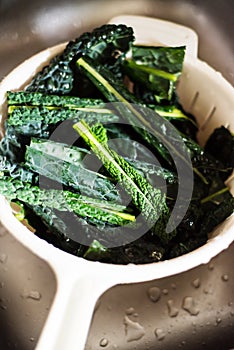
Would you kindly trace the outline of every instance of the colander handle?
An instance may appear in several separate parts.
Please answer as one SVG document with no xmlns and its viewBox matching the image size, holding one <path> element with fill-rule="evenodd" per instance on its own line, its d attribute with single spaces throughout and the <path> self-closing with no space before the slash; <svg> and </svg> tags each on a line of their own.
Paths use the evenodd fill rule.
<svg viewBox="0 0 234 350">
<path fill-rule="evenodd" d="M 197 57 L 198 53 L 198 37 L 195 31 L 188 27 L 168 21 L 160 19 L 152 18 L 143 16 L 128 15 L 124 16 L 117 16 L 111 19 L 108 23 L 117 24 L 121 24 L 123 23 L 133 28 L 137 44 L 150 44 L 162 46 L 186 46 L 185 60 Z"/>
<path fill-rule="evenodd" d="M 57 291 L 53 303 L 36 347 L 36 350 L 63 350 L 67 349 L 72 350 L 84 350 L 89 330 L 96 304 L 99 298 L 107 289 L 115 284 L 112 279 L 105 275 L 101 274 L 101 270 L 92 267 L 92 271 L 87 265 L 87 261 L 80 260 L 77 264 L 73 261 L 70 265 L 65 259 L 61 259 L 61 266 L 52 266 L 57 278 Z"/>
</svg>

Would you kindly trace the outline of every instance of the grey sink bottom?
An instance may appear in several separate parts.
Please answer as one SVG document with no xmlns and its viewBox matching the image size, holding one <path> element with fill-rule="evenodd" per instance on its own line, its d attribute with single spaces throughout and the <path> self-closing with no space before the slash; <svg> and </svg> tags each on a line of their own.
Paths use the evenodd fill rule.
<svg viewBox="0 0 234 350">
<path fill-rule="evenodd" d="M 230 248 L 214 259 L 211 264 L 200 267 L 177 276 L 140 284 L 117 286 L 107 291 L 99 300 L 90 330 L 86 350 L 109 349 L 133 350 L 174 349 L 219 349 L 226 350 L 234 348 L 234 277 L 233 266 L 234 243 Z M 109 1 L 47 0 L 34 1 L 24 0 L 2 0 L 0 4 L 0 21 L 1 25 L 0 38 L 0 79 L 26 58 L 47 47 L 76 37 L 83 32 L 108 21 L 111 17 L 122 14 L 139 14 L 171 20 L 191 27 L 199 34 L 199 56 L 219 71 L 234 85 L 234 67 L 233 16 L 234 4 L 232 0 L 189 0 Z M 30 253 L 0 227 L 0 349 L 9 349 L 28 350 L 35 349 L 37 341 L 49 311 L 56 287 L 55 278 L 48 266 Z"/>
</svg>

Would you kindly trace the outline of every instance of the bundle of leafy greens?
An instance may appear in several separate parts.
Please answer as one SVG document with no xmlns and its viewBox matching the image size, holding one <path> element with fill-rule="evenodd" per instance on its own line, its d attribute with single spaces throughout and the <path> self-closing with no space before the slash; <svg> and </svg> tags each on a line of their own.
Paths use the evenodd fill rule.
<svg viewBox="0 0 234 350">
<path fill-rule="evenodd" d="M 85 33 L 75 40 L 70 42 L 62 53 L 53 58 L 47 66 L 37 73 L 25 90 L 7 93 L 8 115 L 5 124 L 5 135 L 0 144 L 0 191 L 18 211 L 17 218 L 25 222 L 35 234 L 67 252 L 87 259 L 119 264 L 153 262 L 172 258 L 186 253 L 204 244 L 215 227 L 234 212 L 234 200 L 225 183 L 233 170 L 234 138 L 228 129 L 221 127 L 214 131 L 204 149 L 199 146 L 196 139 L 197 126 L 195 118 L 183 110 L 175 90 L 182 71 L 186 47 L 159 47 L 135 45 L 133 29 L 123 25 L 105 25 L 89 33 Z M 191 198 L 189 203 L 185 192 L 180 191 L 181 185 L 186 191 L 186 183 L 181 184 L 178 163 L 192 181 Z M 169 223 L 174 214 L 175 223 Z M 178 194 L 181 198 L 177 203 Z"/>
</svg>

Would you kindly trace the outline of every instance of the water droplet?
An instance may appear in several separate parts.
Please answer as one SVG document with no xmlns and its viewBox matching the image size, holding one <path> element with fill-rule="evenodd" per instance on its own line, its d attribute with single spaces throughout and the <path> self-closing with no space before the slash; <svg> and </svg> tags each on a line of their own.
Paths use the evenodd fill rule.
<svg viewBox="0 0 234 350">
<path fill-rule="evenodd" d="M 222 321 L 222 319 L 218 317 L 217 319 L 216 317 L 216 325 L 219 325 Z"/>
<path fill-rule="evenodd" d="M 0 288 L 3 288 L 4 286 L 4 282 L 0 282 Z"/>
<path fill-rule="evenodd" d="M 200 310 L 196 307 L 195 302 L 193 298 L 189 296 L 188 296 L 184 298 L 182 306 L 184 310 L 185 310 L 191 315 L 195 316 L 199 314 Z"/>
<path fill-rule="evenodd" d="M 176 317 L 178 315 L 179 311 L 179 309 L 174 306 L 174 301 L 171 299 L 167 301 L 168 311 L 170 317 Z"/>
<path fill-rule="evenodd" d="M 99 343 L 100 346 L 102 347 L 106 347 L 107 346 L 109 342 L 108 339 L 104 338 L 102 338 Z"/>
<path fill-rule="evenodd" d="M 212 295 L 213 294 L 213 290 L 211 289 L 204 288 L 206 289 L 203 290 L 204 294 L 208 294 Z"/>
<path fill-rule="evenodd" d="M 233 302 L 231 300 L 229 303 L 228 301 L 228 306 L 232 306 L 233 304 Z"/>
<path fill-rule="evenodd" d="M 0 306 L 2 310 L 6 310 L 7 308 L 7 306 L 3 304 L 1 305 Z"/>
<path fill-rule="evenodd" d="M 156 328 L 155 330 L 155 334 L 158 340 L 160 340 L 160 341 L 164 339 L 166 335 L 166 333 L 160 328 Z"/>
<path fill-rule="evenodd" d="M 131 320 L 126 316 L 124 318 L 125 332 L 127 339 L 128 342 L 135 341 L 136 341 L 142 338 L 145 334 L 145 330 L 143 326 L 142 326 L 137 322 L 135 322 Z"/>
<path fill-rule="evenodd" d="M 223 274 L 225 275 L 222 275 L 222 279 L 225 283 L 226 282 L 229 280 L 229 276 L 227 274 Z"/>
<path fill-rule="evenodd" d="M 152 287 L 148 289 L 148 295 L 151 301 L 156 302 L 160 299 L 161 294 L 161 290 L 157 287 Z"/>
<path fill-rule="evenodd" d="M 168 289 L 163 289 L 162 293 L 165 295 L 167 295 L 169 293 Z"/>
<path fill-rule="evenodd" d="M 30 337 L 29 341 L 30 340 L 32 342 L 36 341 L 35 340 L 35 338 L 34 337 Z"/>
<path fill-rule="evenodd" d="M 197 278 L 192 281 L 192 286 L 195 288 L 199 288 L 201 284 L 201 282 L 199 278 Z"/>
<path fill-rule="evenodd" d="M 40 292 L 39 292 L 35 290 L 31 290 L 27 295 L 26 297 L 30 299 L 37 300 L 38 302 L 41 298 L 41 296 Z"/>
<path fill-rule="evenodd" d="M 230 312 L 231 316 L 234 316 L 234 311 L 232 311 Z"/>
<path fill-rule="evenodd" d="M 127 314 L 125 315 L 133 315 L 135 311 L 136 310 L 132 307 L 131 307 L 127 309 L 126 309 L 125 313 Z"/>
<path fill-rule="evenodd" d="M 172 283 L 171 286 L 172 289 L 176 289 L 176 287 L 177 287 L 175 283 Z"/>
<path fill-rule="evenodd" d="M 211 262 L 208 266 L 209 271 L 210 270 L 213 270 L 214 268 L 214 264 L 212 263 Z"/>
<path fill-rule="evenodd" d="M 7 259 L 7 255 L 3 253 L 1 253 L 0 256 L 0 261 L 1 263 L 5 263 Z"/>
</svg>

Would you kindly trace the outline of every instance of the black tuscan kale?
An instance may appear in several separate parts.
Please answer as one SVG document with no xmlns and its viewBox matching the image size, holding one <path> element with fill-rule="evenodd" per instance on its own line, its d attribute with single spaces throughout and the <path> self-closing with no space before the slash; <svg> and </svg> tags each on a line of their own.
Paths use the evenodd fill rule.
<svg viewBox="0 0 234 350">
<path fill-rule="evenodd" d="M 63 95 L 72 94 L 76 95 L 79 90 L 80 83 L 79 76 L 76 72 L 75 66 L 77 59 L 81 56 L 87 55 L 92 58 L 97 62 L 103 65 L 108 64 L 108 67 L 112 67 L 115 73 L 119 74 L 116 63 L 117 60 L 121 61 L 121 54 L 128 51 L 134 39 L 132 28 L 122 25 L 104 25 L 95 29 L 91 33 L 87 32 L 83 34 L 75 40 L 68 43 L 63 53 L 54 57 L 51 61 L 49 65 L 36 75 L 29 85 L 25 90 L 32 92 L 41 92 L 51 94 L 58 94 Z M 84 81 L 82 81 L 82 89 L 84 89 Z"/>
<path fill-rule="evenodd" d="M 234 136 L 227 128 L 219 127 L 210 137 L 204 149 L 200 147 L 196 140 L 197 126 L 195 118 L 183 110 L 176 92 L 176 85 L 182 71 L 185 47 L 169 48 L 134 46 L 133 29 L 123 25 L 105 25 L 70 42 L 62 53 L 52 59 L 50 63 L 37 74 L 25 91 L 7 92 L 8 117 L 5 123 L 5 134 L 0 143 L 0 193 L 10 201 L 12 206 L 20 206 L 20 212 L 15 214 L 22 223 L 26 220 L 37 236 L 70 253 L 83 258 L 116 264 L 143 263 L 170 259 L 189 252 L 206 243 L 211 231 L 234 211 L 234 199 L 225 182 L 233 170 Z M 182 220 L 167 233 L 168 220 L 172 218 L 175 207 L 177 218 Z M 178 164 L 183 164 L 183 179 L 193 179 L 189 185 L 181 180 Z M 185 192 L 180 191 L 181 183 L 186 190 L 191 190 L 191 200 L 186 199 Z M 185 172 L 191 168 L 191 174 Z"/>
</svg>

